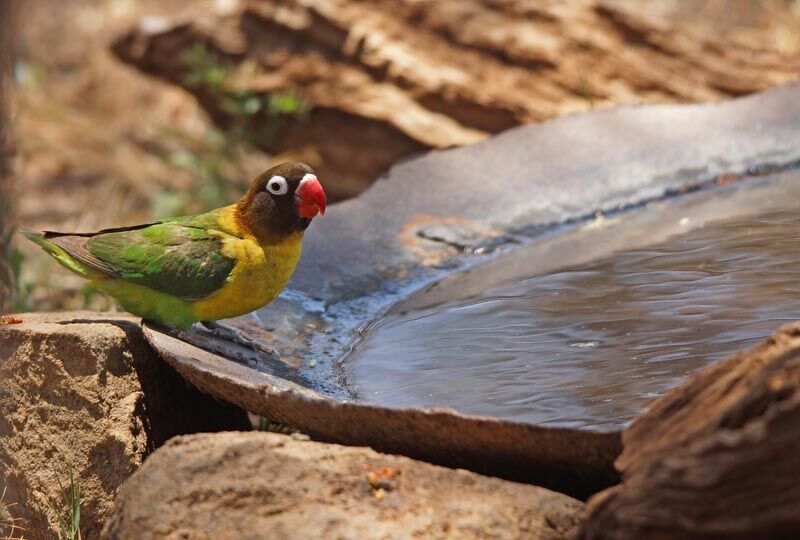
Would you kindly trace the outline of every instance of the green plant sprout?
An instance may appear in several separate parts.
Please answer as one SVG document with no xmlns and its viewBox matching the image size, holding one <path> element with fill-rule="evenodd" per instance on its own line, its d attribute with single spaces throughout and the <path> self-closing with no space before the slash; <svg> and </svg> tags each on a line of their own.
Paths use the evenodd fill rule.
<svg viewBox="0 0 800 540">
<path fill-rule="evenodd" d="M 55 501 L 52 499 L 48 499 L 51 508 L 57 517 L 59 527 L 57 540 L 82 540 L 80 529 L 80 516 L 81 497 L 80 486 L 75 480 L 72 469 L 70 469 L 69 476 L 69 485 L 65 487 L 60 478 L 56 473 L 56 477 L 61 494 L 61 501 Z"/>
<path fill-rule="evenodd" d="M 183 55 L 182 59 L 188 70 L 183 82 L 191 88 L 208 92 L 217 102 L 221 111 L 231 118 L 231 126 L 226 129 L 228 135 L 256 146 L 260 143 L 272 144 L 290 119 L 305 120 L 312 106 L 303 100 L 295 89 L 270 93 L 261 93 L 248 89 L 230 89 L 229 83 L 234 71 L 218 53 L 211 51 L 205 43 L 197 43 Z"/>
</svg>

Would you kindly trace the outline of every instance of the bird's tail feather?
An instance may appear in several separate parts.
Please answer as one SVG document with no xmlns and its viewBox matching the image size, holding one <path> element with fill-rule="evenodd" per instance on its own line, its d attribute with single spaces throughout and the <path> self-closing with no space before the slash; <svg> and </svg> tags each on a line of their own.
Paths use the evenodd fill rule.
<svg viewBox="0 0 800 540">
<path fill-rule="evenodd" d="M 27 238 L 32 241 L 36 243 L 41 245 L 41 240 L 44 240 L 44 235 L 41 233 L 33 231 L 20 227 L 18 227 L 18 231 Z"/>
<path fill-rule="evenodd" d="M 22 228 L 18 228 L 19 232 L 28 239 L 37 244 L 46 252 L 58 261 L 62 266 L 75 273 L 86 278 L 90 277 L 90 270 L 83 264 L 72 256 L 62 247 L 47 239 L 44 233 L 37 232 Z"/>
</svg>

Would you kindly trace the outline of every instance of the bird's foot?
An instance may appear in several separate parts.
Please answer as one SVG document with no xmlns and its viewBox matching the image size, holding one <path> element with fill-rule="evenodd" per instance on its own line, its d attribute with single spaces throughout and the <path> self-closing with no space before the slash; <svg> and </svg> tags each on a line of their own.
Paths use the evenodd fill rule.
<svg viewBox="0 0 800 540">
<path fill-rule="evenodd" d="M 255 352 L 265 354 L 276 360 L 280 360 L 280 355 L 277 350 L 270 346 L 249 337 L 244 332 L 226 324 L 215 321 L 203 321 L 199 323 L 213 335 L 222 339 L 230 341 Z"/>
</svg>

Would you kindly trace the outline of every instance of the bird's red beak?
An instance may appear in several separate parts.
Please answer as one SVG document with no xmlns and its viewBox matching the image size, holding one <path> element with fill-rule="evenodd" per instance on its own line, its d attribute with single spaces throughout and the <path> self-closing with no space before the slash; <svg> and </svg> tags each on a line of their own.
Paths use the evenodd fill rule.
<svg viewBox="0 0 800 540">
<path fill-rule="evenodd" d="M 320 183 L 315 175 L 309 173 L 305 175 L 299 184 L 295 192 L 295 203 L 299 215 L 304 218 L 313 218 L 319 213 L 324 215 L 326 207 L 326 198 L 325 193 Z"/>
</svg>

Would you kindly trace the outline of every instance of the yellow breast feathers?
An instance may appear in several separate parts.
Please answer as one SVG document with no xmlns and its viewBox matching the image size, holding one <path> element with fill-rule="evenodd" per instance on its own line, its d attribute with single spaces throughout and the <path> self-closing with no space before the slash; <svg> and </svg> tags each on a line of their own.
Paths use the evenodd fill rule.
<svg viewBox="0 0 800 540">
<path fill-rule="evenodd" d="M 201 320 L 215 320 L 239 316 L 260 308 L 272 301 L 284 287 L 290 278 L 300 258 L 302 246 L 302 233 L 292 234 L 279 243 L 263 245 L 254 237 L 248 234 L 242 237 L 233 218 L 234 206 L 224 208 L 219 221 L 222 243 L 222 255 L 236 260 L 235 265 L 227 281 L 220 290 L 208 297 L 193 303 L 197 317 Z"/>
</svg>

